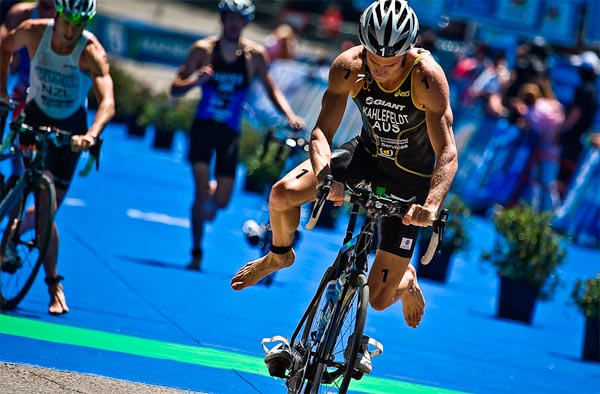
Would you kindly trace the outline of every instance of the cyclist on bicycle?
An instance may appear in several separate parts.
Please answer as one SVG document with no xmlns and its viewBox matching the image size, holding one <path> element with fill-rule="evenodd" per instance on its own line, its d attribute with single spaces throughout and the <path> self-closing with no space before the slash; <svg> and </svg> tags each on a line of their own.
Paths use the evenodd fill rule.
<svg viewBox="0 0 600 394">
<path fill-rule="evenodd" d="M 251 0 L 220 0 L 219 6 L 222 29 L 220 34 L 196 41 L 190 48 L 186 61 L 179 69 L 172 83 L 171 92 L 172 96 L 181 96 L 193 88 L 200 86 L 202 90 L 202 97 L 191 128 L 188 158 L 192 168 L 195 191 L 191 212 L 192 234 L 192 259 L 187 268 L 199 271 L 202 257 L 201 245 L 205 221 L 213 221 L 217 210 L 227 206 L 231 198 L 238 159 L 238 151 L 237 147 L 241 126 L 242 105 L 252 81 L 256 78 L 262 83 L 271 101 L 286 117 L 291 127 L 298 129 L 304 128 L 304 120 L 294 113 L 282 92 L 275 86 L 268 69 L 268 56 L 264 47 L 249 40 L 241 38 L 242 31 L 254 17 L 255 6 Z M 215 170 L 216 182 L 210 182 L 210 164 L 214 152 L 215 156 Z"/>
<path fill-rule="evenodd" d="M 387 192 L 406 199 L 416 195 L 417 203 L 413 204 L 403 219 L 388 217 L 379 222 L 379 245 L 368 280 L 371 306 L 380 311 L 401 300 L 405 319 L 409 327 L 417 328 L 424 312 L 425 301 L 417 282 L 415 269 L 409 264 L 415 245 L 419 226 L 426 226 L 437 214 L 449 190 L 457 169 L 457 154 L 452 128 L 453 115 L 450 107 L 448 83 L 444 72 L 428 51 L 414 47 L 418 30 L 418 18 L 405 0 L 380 0 L 371 4 L 361 15 L 359 32 L 360 44 L 341 53 L 331 64 L 328 85 L 323 97 L 321 111 L 311 135 L 309 159 L 290 172 L 273 186 L 270 196 L 270 208 L 273 242 L 267 255 L 243 266 L 231 280 L 233 290 L 240 290 L 253 285 L 266 275 L 293 264 L 296 255 L 290 245 L 300 218 L 300 205 L 315 200 L 316 190 L 330 173 L 335 179 L 328 197 L 336 205 L 342 205 L 344 197 L 344 181 L 353 184 L 366 180 L 374 186 L 385 187 Z M 332 152 L 331 144 L 345 111 L 348 94 L 352 97 L 362 116 L 363 124 L 360 134 Z"/>
<path fill-rule="evenodd" d="M 25 46 L 31 58 L 30 88 L 25 109 L 25 123 L 34 126 L 51 126 L 72 132 L 71 148 L 50 146 L 46 160 L 46 167 L 54 178 L 58 207 L 63 201 L 72 180 L 82 150 L 87 150 L 94 145 L 114 113 L 113 85 L 107 56 L 103 47 L 94 35 L 85 29 L 87 22 L 96 14 L 96 0 L 53 0 L 57 14 L 51 19 L 28 19 L 9 32 L 0 45 L 0 101 L 8 102 L 7 79 L 12 55 Z M 57 268 L 58 248 L 58 231 L 54 225 L 48 249 L 44 258 L 45 280 L 50 296 L 49 314 L 60 314 L 69 312 Z M 100 103 L 90 128 L 87 121 L 87 95 L 91 87 Z M 29 210 L 26 222 L 32 225 L 34 211 Z"/>
</svg>

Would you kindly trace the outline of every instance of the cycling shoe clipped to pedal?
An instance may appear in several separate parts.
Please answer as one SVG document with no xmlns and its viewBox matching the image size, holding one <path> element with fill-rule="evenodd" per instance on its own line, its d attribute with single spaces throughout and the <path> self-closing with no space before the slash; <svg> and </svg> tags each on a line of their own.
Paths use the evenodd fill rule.
<svg viewBox="0 0 600 394">
<path fill-rule="evenodd" d="M 369 374 L 372 370 L 372 358 L 377 356 L 383 353 L 383 345 L 373 338 L 363 335 L 360 342 L 354 368 L 361 374 Z M 347 363 L 351 350 L 349 344 L 352 343 L 354 334 L 352 334 L 348 340 L 348 344 L 345 349 L 344 356 Z M 371 350 L 370 351 L 370 346 L 375 349 Z M 358 376 L 356 379 L 360 379 Z"/>
<path fill-rule="evenodd" d="M 261 342 L 262 347 L 266 354 L 265 353 L 264 361 L 268 369 L 270 376 L 286 379 L 286 371 L 292 369 L 295 359 L 299 360 L 300 356 L 290 346 L 287 338 L 277 335 L 270 338 L 263 338 Z M 270 349 L 267 346 L 268 343 L 278 343 Z"/>
</svg>

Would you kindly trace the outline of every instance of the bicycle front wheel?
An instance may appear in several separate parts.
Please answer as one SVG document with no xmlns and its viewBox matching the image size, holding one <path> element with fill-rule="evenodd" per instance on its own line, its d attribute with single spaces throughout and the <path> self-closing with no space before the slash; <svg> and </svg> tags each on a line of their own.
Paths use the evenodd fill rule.
<svg viewBox="0 0 600 394">
<path fill-rule="evenodd" d="M 34 182 L 24 188 L 16 204 L 0 222 L 0 229 L 2 236 L 0 247 L 0 310 L 6 310 L 14 309 L 25 296 L 29 290 L 39 270 L 49 243 L 56 209 L 56 195 L 53 181 L 49 175 L 43 174 Z"/>
<path fill-rule="evenodd" d="M 363 376 L 354 369 L 365 325 L 369 295 L 366 276 L 362 274 L 356 278 L 355 283 L 347 283 L 332 313 L 332 319 L 316 351 L 315 363 L 312 370 L 313 374 L 309 381 L 305 392 L 311 394 L 346 393 L 352 378 L 359 378 Z"/>
</svg>

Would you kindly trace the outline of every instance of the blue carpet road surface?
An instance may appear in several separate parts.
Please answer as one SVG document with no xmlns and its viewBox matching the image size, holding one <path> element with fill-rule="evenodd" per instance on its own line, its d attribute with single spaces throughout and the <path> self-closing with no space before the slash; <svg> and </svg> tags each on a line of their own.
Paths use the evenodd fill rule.
<svg viewBox="0 0 600 394">
<path fill-rule="evenodd" d="M 57 218 L 61 240 L 59 264 L 71 313 L 56 318 L 46 313 L 48 298 L 41 274 L 18 309 L 0 315 L 0 361 L 96 375 L 190 391 L 213 393 L 286 393 L 283 382 L 268 376 L 262 360 L 261 338 L 277 334 L 290 335 L 327 265 L 332 261 L 343 236 L 343 219 L 335 230 L 304 231 L 295 265 L 279 273 L 271 287 L 256 286 L 238 293 L 231 290 L 228 282 L 242 264 L 257 257 L 259 252 L 246 244 L 240 227 L 246 219 L 265 220 L 265 197 L 246 193 L 241 189 L 242 167 L 231 205 L 207 226 L 202 273 L 183 269 L 188 262 L 190 245 L 189 213 L 192 193 L 190 171 L 185 160 L 186 138 L 178 133 L 173 150 L 167 152 L 150 149 L 151 130 L 143 140 L 127 137 L 123 125 L 110 125 L 106 131 L 100 171 L 76 180 Z M 492 269 L 480 262 L 480 254 L 493 241 L 493 227 L 488 219 L 473 218 L 470 234 L 474 240 L 471 250 L 455 257 L 447 284 L 420 281 L 428 304 L 422 324 L 416 331 L 407 327 L 399 305 L 382 312 L 369 311 L 365 333 L 385 344 L 384 354 L 374 359 L 374 372 L 352 387 L 363 393 L 429 392 L 508 393 L 600 393 L 600 364 L 580 360 L 585 319 L 574 307 L 568 305 L 570 288 L 574 280 L 600 271 L 600 251 L 568 245 L 568 258 L 561 271 L 564 283 L 552 301 L 538 303 L 532 325 L 495 318 L 498 280 Z"/>
</svg>

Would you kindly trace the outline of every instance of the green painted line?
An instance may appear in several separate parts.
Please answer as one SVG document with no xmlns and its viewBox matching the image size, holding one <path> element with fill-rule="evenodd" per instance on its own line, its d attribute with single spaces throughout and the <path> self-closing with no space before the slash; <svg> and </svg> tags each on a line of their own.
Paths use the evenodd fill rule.
<svg viewBox="0 0 600 394">
<path fill-rule="evenodd" d="M 76 327 L 14 317 L 0 314 L 0 334 L 4 334 L 49 342 L 103 350 L 157 359 L 167 360 L 225 370 L 232 370 L 269 377 L 262 358 L 242 354 L 234 352 L 205 347 L 184 345 Z M 403 392 L 409 392 L 415 394 L 454 394 L 460 392 L 388 379 L 368 376 L 351 384 L 352 391 L 363 391 L 370 394 L 385 394 Z"/>
</svg>

